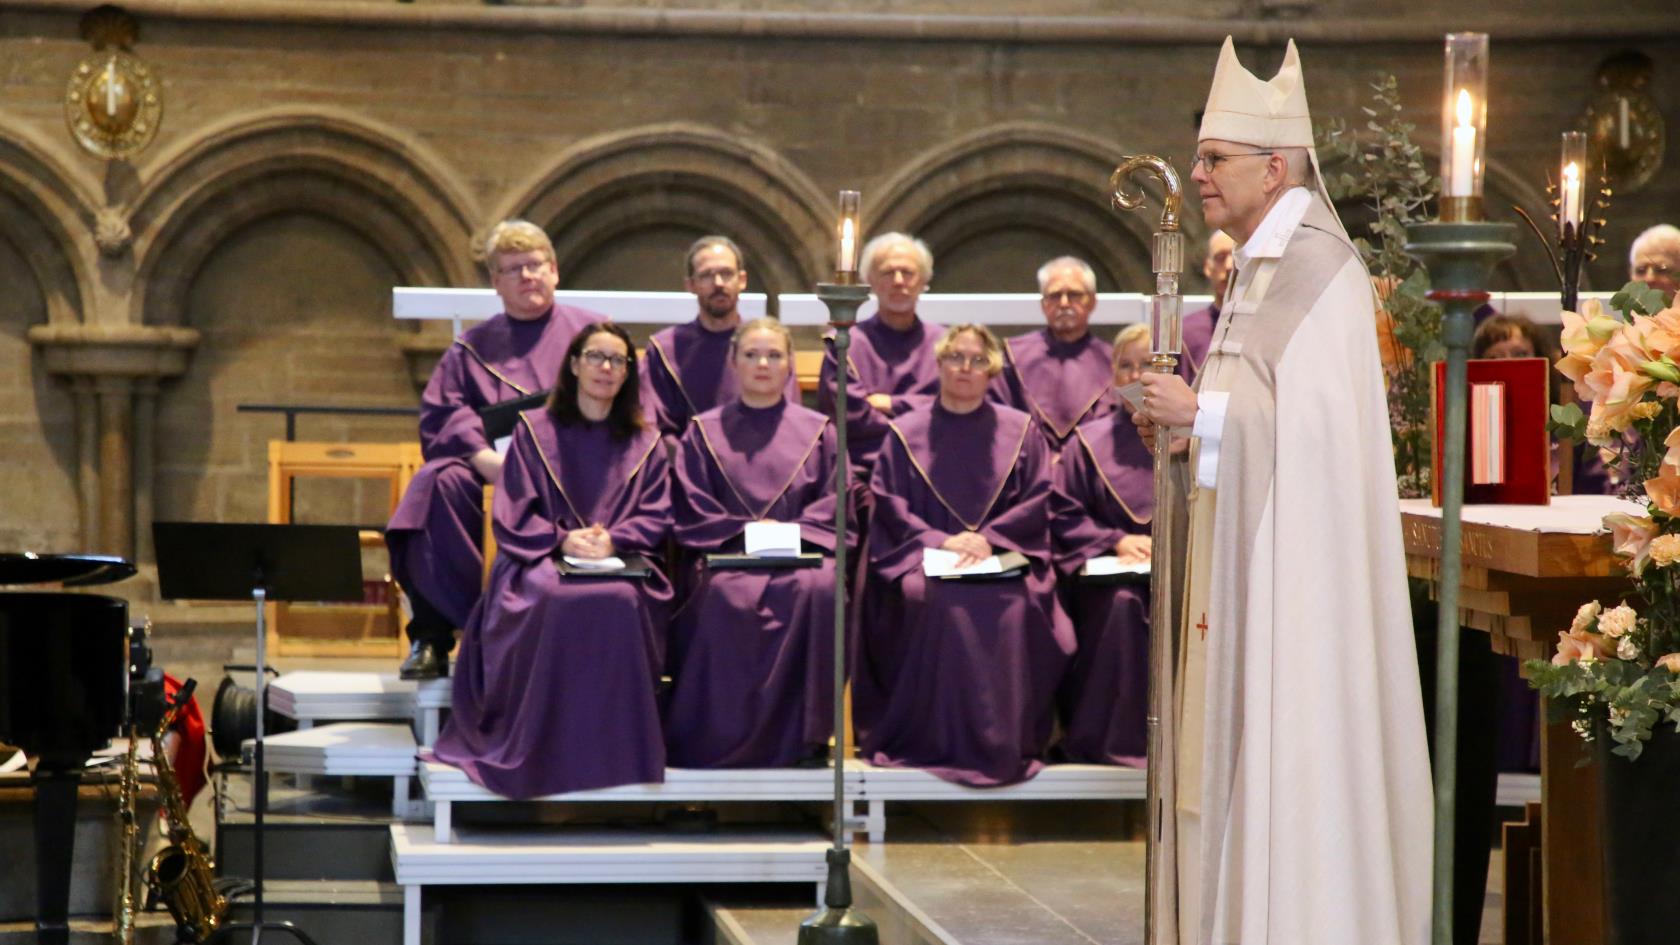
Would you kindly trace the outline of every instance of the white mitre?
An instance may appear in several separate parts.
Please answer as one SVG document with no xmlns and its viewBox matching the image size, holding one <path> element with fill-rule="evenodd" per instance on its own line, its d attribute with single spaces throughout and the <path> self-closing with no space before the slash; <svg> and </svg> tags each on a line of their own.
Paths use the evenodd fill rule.
<svg viewBox="0 0 1680 945">
<path fill-rule="evenodd" d="M 1270 81 L 1261 80 L 1241 64 L 1236 54 L 1232 38 L 1228 36 L 1222 48 L 1203 116 L 1198 140 L 1212 139 L 1252 145 L 1261 148 L 1296 147 L 1312 148 L 1314 144 L 1311 122 L 1298 53 L 1293 40 L 1289 40 L 1282 66 Z"/>
</svg>

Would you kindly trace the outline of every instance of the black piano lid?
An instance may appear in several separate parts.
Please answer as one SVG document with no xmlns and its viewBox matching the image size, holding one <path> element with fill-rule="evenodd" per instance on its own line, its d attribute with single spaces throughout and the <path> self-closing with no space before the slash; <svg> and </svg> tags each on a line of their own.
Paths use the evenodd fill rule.
<svg viewBox="0 0 1680 945">
<path fill-rule="evenodd" d="M 40 554 L 32 552 L 0 552 L 0 585 L 25 585 L 57 583 L 72 587 L 99 585 L 123 580 L 136 574 L 137 568 L 131 561 L 118 556 L 87 554 Z"/>
</svg>

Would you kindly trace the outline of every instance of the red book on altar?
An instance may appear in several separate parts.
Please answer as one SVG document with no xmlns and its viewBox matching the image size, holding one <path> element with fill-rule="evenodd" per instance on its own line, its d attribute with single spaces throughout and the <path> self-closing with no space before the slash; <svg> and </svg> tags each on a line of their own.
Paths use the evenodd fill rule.
<svg viewBox="0 0 1680 945">
<path fill-rule="evenodd" d="M 1548 431 L 1550 360 L 1543 358 L 1473 359 L 1467 362 L 1468 385 L 1464 487 L 1464 504 L 1550 504 L 1551 443 Z M 1432 376 L 1433 454 L 1432 500 L 1438 508 L 1442 503 L 1446 363 L 1436 362 Z"/>
</svg>

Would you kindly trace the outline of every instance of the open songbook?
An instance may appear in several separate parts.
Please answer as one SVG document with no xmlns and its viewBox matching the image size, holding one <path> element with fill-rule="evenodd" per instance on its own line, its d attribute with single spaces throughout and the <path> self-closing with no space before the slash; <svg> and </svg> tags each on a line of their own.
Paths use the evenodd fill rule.
<svg viewBox="0 0 1680 945">
<path fill-rule="evenodd" d="M 723 570 L 798 568 L 819 566 L 824 557 L 818 553 L 801 553 L 802 539 L 799 523 L 793 522 L 756 521 L 748 523 L 743 531 L 744 553 L 722 553 L 706 554 L 705 559 L 708 568 Z"/>
<path fill-rule="evenodd" d="M 1013 578 L 1024 574 L 1029 562 L 1020 552 L 1011 551 L 989 557 L 964 568 L 956 567 L 961 556 L 956 552 L 941 548 L 924 547 L 923 570 L 925 576 L 947 580 L 975 579 L 979 580 Z"/>
<path fill-rule="evenodd" d="M 1147 561 L 1140 562 L 1122 563 L 1117 556 L 1111 555 L 1092 557 L 1082 566 L 1078 575 L 1082 584 L 1111 584 L 1130 583 L 1147 581 L 1151 573 L 1151 562 Z"/>
</svg>

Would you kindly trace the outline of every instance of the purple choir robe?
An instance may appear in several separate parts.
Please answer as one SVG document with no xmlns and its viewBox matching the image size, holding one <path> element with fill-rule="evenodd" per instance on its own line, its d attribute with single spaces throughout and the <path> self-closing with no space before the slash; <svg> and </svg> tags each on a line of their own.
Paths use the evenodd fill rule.
<svg viewBox="0 0 1680 945">
<path fill-rule="evenodd" d="M 890 418 L 865 402 L 869 394 L 883 393 L 891 396 L 891 418 L 931 406 L 937 396 L 940 376 L 934 350 L 945 329 L 917 318 L 909 331 L 899 331 L 888 326 L 878 314 L 858 322 L 850 334 L 847 371 L 848 425 L 848 452 L 852 462 L 867 470 L 887 433 Z M 833 418 L 836 404 L 836 356 L 831 332 L 825 337 L 817 404 L 822 412 Z"/>
<path fill-rule="evenodd" d="M 1193 384 L 1206 360 L 1220 312 L 1217 306 L 1211 304 L 1205 307 L 1185 314 L 1182 320 L 1181 334 L 1182 354 L 1178 373 L 1189 383 Z"/>
<path fill-rule="evenodd" d="M 853 697 L 860 753 L 870 764 L 926 768 L 941 778 L 970 786 L 995 786 L 1023 781 L 1038 772 L 1053 726 L 1055 688 L 1075 647 L 1072 630 L 1055 596 L 1048 528 L 1049 462 L 1044 439 L 1026 413 L 988 402 L 968 414 L 953 414 L 938 403 L 895 420 L 877 458 L 871 483 L 875 507 L 866 552 L 868 570 L 854 625 Z M 1031 561 L 1025 577 L 988 581 L 926 579 L 922 569 L 923 550 L 969 529 L 981 533 L 998 553 L 1018 551 Z"/>
<path fill-rule="evenodd" d="M 792 765 L 824 750 L 832 731 L 836 442 L 833 426 L 822 414 L 793 403 L 757 409 L 737 402 L 699 414 L 681 440 L 676 468 L 675 533 L 680 546 L 694 555 L 689 595 L 673 621 L 670 663 L 673 687 L 666 709 L 666 743 L 670 763 L 676 767 L 775 767 Z M 759 520 L 799 523 L 805 551 L 827 554 L 820 567 L 767 570 L 706 570 L 702 554 L 743 552 L 745 525 Z"/>
<path fill-rule="evenodd" d="M 1080 424 L 1114 412 L 1112 346 L 1089 333 L 1074 343 L 1064 343 L 1054 338 L 1047 328 L 1009 339 L 1003 344 L 1004 369 L 992 382 L 992 396 L 1002 403 L 1031 414 L 1046 437 L 1052 456 L 1057 456 Z"/>
<path fill-rule="evenodd" d="M 1125 411 L 1081 425 L 1065 447 L 1051 500 L 1051 531 L 1058 575 L 1079 646 L 1058 696 L 1063 732 L 1059 753 L 1069 761 L 1136 766 L 1145 764 L 1150 596 L 1148 582 L 1102 586 L 1081 584 L 1077 574 L 1089 558 L 1113 554 L 1116 543 L 1127 534 L 1149 534 L 1153 502 L 1153 458 Z"/>
<path fill-rule="evenodd" d="M 664 435 L 674 439 L 683 435 L 694 416 L 737 399 L 738 386 L 735 374 L 728 367 L 730 344 L 735 328 L 712 332 L 697 320 L 667 328 L 652 336 L 647 345 L 641 372 L 641 399 L 644 415 Z M 790 370 L 785 396 L 789 402 L 799 403 L 800 395 L 797 379 Z"/>
<path fill-rule="evenodd" d="M 402 587 L 417 591 L 458 628 L 463 627 L 482 589 L 483 480 L 467 459 L 490 445 L 476 410 L 498 402 L 535 393 L 553 386 L 573 336 L 590 323 L 609 320 L 605 315 L 557 303 L 546 316 L 525 322 L 500 314 L 464 332 L 444 354 L 422 394 L 419 431 L 425 463 L 412 479 L 387 526 L 386 536 L 393 574 Z"/>
<path fill-rule="evenodd" d="M 467 623 L 454 676 L 452 713 L 433 750 L 439 760 L 459 766 L 477 783 L 501 795 L 518 798 L 663 780 L 665 753 L 655 692 L 662 674 L 671 589 L 659 568 L 671 526 L 669 464 L 658 433 L 649 426 L 628 440 L 615 440 L 604 422 L 558 426 L 545 409 L 524 412 L 505 463 L 491 509 L 497 553 L 485 595 Z M 593 524 L 608 528 L 616 554 L 642 554 L 656 566 L 646 579 L 561 576 L 555 564 L 568 531 Z"/>
</svg>

